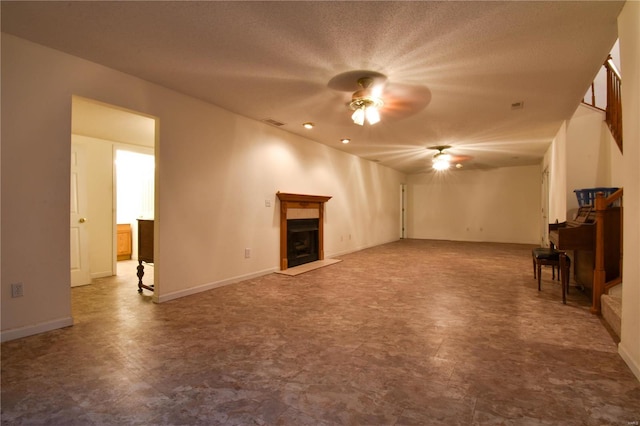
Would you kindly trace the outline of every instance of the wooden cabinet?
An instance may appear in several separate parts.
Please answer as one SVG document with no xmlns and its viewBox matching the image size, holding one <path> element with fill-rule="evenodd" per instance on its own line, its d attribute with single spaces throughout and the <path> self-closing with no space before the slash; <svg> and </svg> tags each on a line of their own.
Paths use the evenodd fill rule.
<svg viewBox="0 0 640 426">
<path fill-rule="evenodd" d="M 153 263 L 154 253 L 154 220 L 138 219 L 138 259 L 140 262 Z"/>
<path fill-rule="evenodd" d="M 131 259 L 132 255 L 132 233 L 130 224 L 117 224 L 117 260 L 127 260 Z"/>
<path fill-rule="evenodd" d="M 144 267 L 143 263 L 153 264 L 154 260 L 154 220 L 138 219 L 138 260 L 137 275 L 139 279 L 138 286 L 138 290 L 141 294 L 144 288 L 154 292 L 154 284 L 147 285 L 143 284 L 142 279 L 144 275 Z"/>
</svg>

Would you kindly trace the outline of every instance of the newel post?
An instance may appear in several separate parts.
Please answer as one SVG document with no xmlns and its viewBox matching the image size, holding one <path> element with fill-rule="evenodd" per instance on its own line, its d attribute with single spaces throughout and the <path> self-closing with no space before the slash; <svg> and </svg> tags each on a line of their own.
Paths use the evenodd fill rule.
<svg viewBox="0 0 640 426">
<path fill-rule="evenodd" d="M 594 202 L 596 211 L 595 266 L 593 278 L 593 297 L 591 311 L 594 314 L 600 314 L 601 310 L 601 296 L 604 292 L 606 277 L 604 253 L 604 213 L 607 207 L 604 193 L 598 191 Z"/>
</svg>

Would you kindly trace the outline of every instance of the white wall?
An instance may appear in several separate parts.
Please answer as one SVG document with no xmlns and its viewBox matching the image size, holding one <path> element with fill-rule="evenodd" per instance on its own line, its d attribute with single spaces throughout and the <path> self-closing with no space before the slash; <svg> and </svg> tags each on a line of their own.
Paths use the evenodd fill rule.
<svg viewBox="0 0 640 426">
<path fill-rule="evenodd" d="M 408 176 L 407 184 L 409 217 L 408 222 L 408 238 L 414 238 L 471 241 L 482 241 L 536 244 L 540 241 L 540 184 L 542 170 L 540 166 L 527 166 L 525 167 L 511 167 L 480 171 L 474 170 L 465 171 L 459 170 L 443 173 L 427 173 Z"/>
<path fill-rule="evenodd" d="M 571 119 L 562 125 L 547 152 L 543 161 L 543 168 L 547 167 L 550 172 L 550 205 L 549 220 L 552 224 L 556 219 L 561 222 L 572 218 L 579 206 L 574 190 L 579 189 L 599 187 L 623 187 L 624 172 L 622 154 L 619 150 L 604 120 L 604 112 L 580 104 Z"/>
<path fill-rule="evenodd" d="M 278 191 L 333 196 L 326 206 L 325 253 L 326 257 L 398 239 L 400 209 L 397 201 L 404 174 L 341 152 L 119 72 L 2 33 L 2 340 L 14 338 L 71 324 L 69 253 L 69 193 L 72 95 L 76 95 L 157 117 L 156 168 L 156 291 L 153 297 L 160 302 L 277 269 L 279 246 L 279 206 L 274 195 Z M 24 282 L 24 298 L 10 298 L 10 283 Z M 252 258 L 244 259 L 244 248 L 252 248 Z M 271 200 L 271 207 L 265 207 L 265 200 Z"/>
<path fill-rule="evenodd" d="M 567 147 L 567 125 L 565 121 L 561 126 L 552 143 L 547 151 L 543 160 L 543 169 L 549 170 L 549 208 L 548 223 L 563 222 L 567 220 L 567 193 L 566 195 L 567 179 L 566 155 Z"/>
<path fill-rule="evenodd" d="M 567 154 L 566 158 L 567 176 L 566 188 L 567 208 L 570 212 L 575 212 L 579 206 L 574 190 L 579 189 L 599 187 L 622 187 L 622 156 L 604 120 L 606 116 L 604 112 L 584 105 L 580 105 L 569 122 L 567 128 Z"/>
<path fill-rule="evenodd" d="M 640 261 L 640 222 L 639 218 L 640 206 L 640 119 L 640 54 L 640 2 L 626 2 L 618 20 L 621 58 L 623 127 L 624 155 L 623 163 L 624 179 L 624 248 L 622 314 L 621 341 L 619 345 L 619 353 L 640 380 Z"/>
</svg>

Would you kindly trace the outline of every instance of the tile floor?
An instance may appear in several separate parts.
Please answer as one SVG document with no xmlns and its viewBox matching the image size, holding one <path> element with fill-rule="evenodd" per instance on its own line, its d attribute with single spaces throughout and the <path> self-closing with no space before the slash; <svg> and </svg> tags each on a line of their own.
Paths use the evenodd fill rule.
<svg viewBox="0 0 640 426">
<path fill-rule="evenodd" d="M 2 425 L 580 425 L 633 425 L 640 421 L 640 383 L 618 355 L 615 343 L 599 318 L 590 314 L 587 297 L 573 290 L 566 305 L 561 304 L 559 283 L 551 281 L 550 270 L 544 270 L 542 293 L 533 277 L 529 245 L 404 240 L 342 256 L 342 262 L 294 277 L 273 274 L 161 304 L 152 303 L 148 292 L 138 295 L 134 266 L 121 265 L 118 277 L 97 280 L 91 285 L 71 290 L 75 326 L 2 344 L 1 413 Z"/>
</svg>

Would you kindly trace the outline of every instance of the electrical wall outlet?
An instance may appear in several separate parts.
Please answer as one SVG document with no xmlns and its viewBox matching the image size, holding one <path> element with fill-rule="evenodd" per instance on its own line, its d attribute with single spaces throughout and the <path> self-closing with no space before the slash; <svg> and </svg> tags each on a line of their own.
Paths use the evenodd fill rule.
<svg viewBox="0 0 640 426">
<path fill-rule="evenodd" d="M 250 258 L 251 256 L 251 249 L 249 248 L 245 248 L 245 258 Z"/>
<path fill-rule="evenodd" d="M 23 283 L 19 282 L 20 283 L 15 283 L 11 284 L 11 292 L 12 298 L 22 297 L 24 295 L 23 290 Z"/>
</svg>

